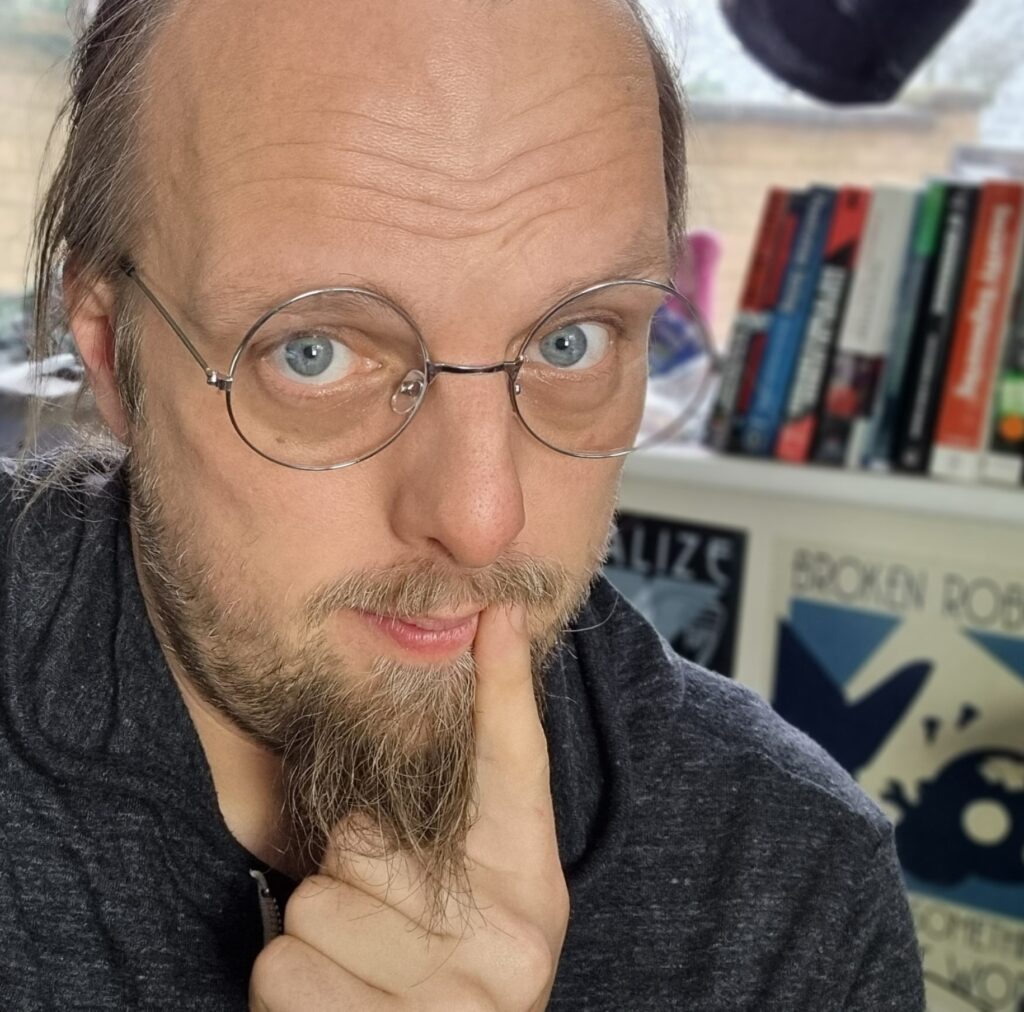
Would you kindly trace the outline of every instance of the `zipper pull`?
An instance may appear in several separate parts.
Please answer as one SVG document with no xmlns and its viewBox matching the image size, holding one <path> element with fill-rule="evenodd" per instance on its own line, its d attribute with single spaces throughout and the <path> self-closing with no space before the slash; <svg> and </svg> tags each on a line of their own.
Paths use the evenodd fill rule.
<svg viewBox="0 0 1024 1012">
<path fill-rule="evenodd" d="M 261 916 L 264 940 L 264 946 L 283 933 L 283 925 L 280 909 L 264 873 L 255 869 L 250 869 L 250 876 L 256 881 Z"/>
</svg>

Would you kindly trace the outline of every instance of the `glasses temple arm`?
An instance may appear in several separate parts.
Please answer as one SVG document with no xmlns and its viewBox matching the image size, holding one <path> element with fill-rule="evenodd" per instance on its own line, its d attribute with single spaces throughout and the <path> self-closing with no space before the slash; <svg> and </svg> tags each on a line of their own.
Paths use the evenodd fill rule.
<svg viewBox="0 0 1024 1012">
<path fill-rule="evenodd" d="M 140 277 L 135 266 L 128 259 L 123 259 L 120 264 L 120 269 L 138 287 L 168 325 L 185 346 L 207 376 L 208 382 L 212 385 L 217 385 L 218 375 L 208 364 L 181 328 L 165 308 L 157 297 Z"/>
</svg>

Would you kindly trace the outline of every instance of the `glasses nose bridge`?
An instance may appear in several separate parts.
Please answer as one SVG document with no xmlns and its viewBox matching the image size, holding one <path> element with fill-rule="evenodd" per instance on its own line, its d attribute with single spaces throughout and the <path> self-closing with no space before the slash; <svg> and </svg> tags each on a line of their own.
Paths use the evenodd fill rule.
<svg viewBox="0 0 1024 1012">
<path fill-rule="evenodd" d="M 439 374 L 446 373 L 463 376 L 470 375 L 482 375 L 504 373 L 508 381 L 510 391 L 514 394 L 519 394 L 518 376 L 522 363 L 521 359 L 515 360 L 506 360 L 495 363 L 479 365 L 438 362 L 428 362 L 426 372 L 426 386 L 430 387 Z"/>
<path fill-rule="evenodd" d="M 450 373 L 459 375 L 490 374 L 502 372 L 512 377 L 517 374 L 521 363 L 517 360 L 508 360 L 495 363 L 482 365 L 460 364 L 440 362 L 428 362 L 427 367 L 427 375 L 428 383 L 434 380 L 440 373 Z"/>
<path fill-rule="evenodd" d="M 437 362 L 427 359 L 422 370 L 414 369 L 406 375 L 392 396 L 391 402 L 392 410 L 399 414 L 414 414 L 418 412 L 435 380 L 442 372 L 457 375 L 485 375 L 502 373 L 506 376 L 507 387 L 514 411 L 518 414 L 516 398 L 521 392 L 518 377 L 523 360 L 507 360 L 495 363 L 480 365 Z"/>
</svg>

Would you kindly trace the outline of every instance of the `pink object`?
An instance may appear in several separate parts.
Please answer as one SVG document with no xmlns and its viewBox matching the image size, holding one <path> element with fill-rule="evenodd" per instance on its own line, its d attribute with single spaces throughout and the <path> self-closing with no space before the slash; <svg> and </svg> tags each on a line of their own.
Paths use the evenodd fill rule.
<svg viewBox="0 0 1024 1012">
<path fill-rule="evenodd" d="M 722 251 L 721 242 L 717 234 L 709 230 L 697 229 L 683 236 L 675 279 L 676 287 L 698 310 L 704 320 L 712 320 L 714 312 L 714 285 L 716 272 Z"/>
</svg>

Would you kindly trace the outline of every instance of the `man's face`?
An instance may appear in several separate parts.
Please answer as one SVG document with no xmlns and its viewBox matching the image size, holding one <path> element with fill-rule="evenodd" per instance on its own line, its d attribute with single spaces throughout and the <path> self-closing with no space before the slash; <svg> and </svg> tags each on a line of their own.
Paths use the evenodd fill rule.
<svg viewBox="0 0 1024 1012">
<path fill-rule="evenodd" d="M 263 310 L 312 287 L 362 284 L 383 288 L 415 319 L 435 361 L 480 365 L 502 361 L 565 289 L 619 276 L 662 276 L 667 272 L 666 206 L 657 97 L 646 49 L 628 13 L 617 0 L 452 0 L 294 0 L 288 3 L 183 2 L 159 40 L 147 81 L 145 172 L 153 187 L 151 211 L 134 256 L 141 271 L 213 367 L 226 371 L 239 340 Z M 167 569 L 193 601 L 162 604 L 193 647 L 193 664 L 216 655 L 221 671 L 244 659 L 232 677 L 278 686 L 315 668 L 321 687 L 333 680 L 368 686 L 386 666 L 400 685 L 403 671 L 455 671 L 466 662 L 479 610 L 507 579 L 532 608 L 531 629 L 542 642 L 567 620 L 600 560 L 617 489 L 619 462 L 562 456 L 533 439 L 513 416 L 503 375 L 439 376 L 409 428 L 387 449 L 354 467 L 321 473 L 288 469 L 258 456 L 237 437 L 219 394 L 207 387 L 196 364 L 154 313 L 146 312 L 140 360 L 146 418 L 135 438 L 136 469 L 145 476 L 150 561 Z M 217 700 L 251 730 L 283 748 L 273 710 L 288 706 L 280 695 Z M 368 602 L 376 589 L 386 611 L 410 581 L 425 611 L 397 628 L 345 603 Z"/>
</svg>

